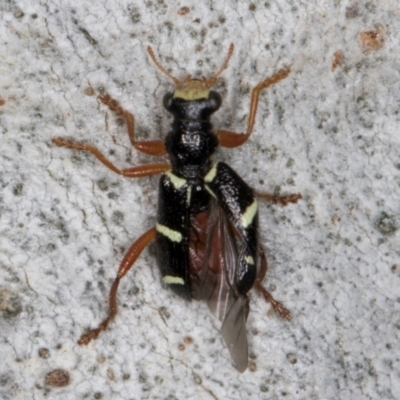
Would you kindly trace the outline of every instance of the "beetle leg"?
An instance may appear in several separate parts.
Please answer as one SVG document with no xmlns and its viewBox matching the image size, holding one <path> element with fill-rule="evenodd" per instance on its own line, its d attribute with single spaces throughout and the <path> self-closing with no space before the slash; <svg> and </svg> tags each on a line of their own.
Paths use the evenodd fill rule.
<svg viewBox="0 0 400 400">
<path fill-rule="evenodd" d="M 260 93 L 263 90 L 274 84 L 287 77 L 290 72 L 290 67 L 285 67 L 277 72 L 273 75 L 258 83 L 252 91 L 250 107 L 248 124 L 246 133 L 242 134 L 238 134 L 230 131 L 222 130 L 217 130 L 216 133 L 220 145 L 224 147 L 231 148 L 237 147 L 243 144 L 248 139 L 252 132 L 254 126 L 257 110 Z"/>
<path fill-rule="evenodd" d="M 74 149 L 88 152 L 92 154 L 101 162 L 107 167 L 116 173 L 127 177 L 134 178 L 148 176 L 161 173 L 166 171 L 171 168 L 169 164 L 165 163 L 157 163 L 147 164 L 125 169 L 119 169 L 112 163 L 94 146 L 85 143 L 72 141 L 72 140 L 64 138 L 53 138 L 52 141 L 55 145 L 62 147 L 66 147 L 70 149 Z"/>
<path fill-rule="evenodd" d="M 136 141 L 134 136 L 135 124 L 134 116 L 129 112 L 121 107 L 119 103 L 108 94 L 100 94 L 98 97 L 100 101 L 108 107 L 112 111 L 118 116 L 122 117 L 125 120 L 129 137 L 132 144 L 137 150 L 143 153 L 154 156 L 164 156 L 167 152 L 163 141 L 159 140 L 151 141 Z"/>
<path fill-rule="evenodd" d="M 254 285 L 255 289 L 259 291 L 264 297 L 266 301 L 270 303 L 275 311 L 283 318 L 287 320 L 291 320 L 292 316 L 290 311 L 280 302 L 274 299 L 274 297 L 263 287 L 261 283 L 265 276 L 267 271 L 267 262 L 266 258 L 265 253 L 262 247 L 260 245 L 259 251 L 261 263 L 259 272 Z"/>
<path fill-rule="evenodd" d="M 258 198 L 262 200 L 271 202 L 275 204 L 279 204 L 285 206 L 289 204 L 290 203 L 295 203 L 299 200 L 302 199 L 302 195 L 299 193 L 292 194 L 283 196 L 278 196 L 267 193 L 263 193 L 257 192 L 256 195 Z"/>
<path fill-rule="evenodd" d="M 153 227 L 145 233 L 138 239 L 135 241 L 126 254 L 121 263 L 116 277 L 112 285 L 109 295 L 109 309 L 107 317 L 102 321 L 98 327 L 82 335 L 78 341 L 78 345 L 87 345 L 92 339 L 96 339 L 100 332 L 106 329 L 108 325 L 115 317 L 118 311 L 117 302 L 116 297 L 120 280 L 123 278 L 133 265 L 136 260 L 144 249 L 156 236 L 156 229 Z"/>
</svg>

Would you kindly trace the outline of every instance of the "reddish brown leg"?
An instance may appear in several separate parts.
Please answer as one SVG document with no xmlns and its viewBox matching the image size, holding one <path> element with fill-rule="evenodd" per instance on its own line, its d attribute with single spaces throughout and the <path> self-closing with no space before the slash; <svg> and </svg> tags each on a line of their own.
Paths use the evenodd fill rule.
<svg viewBox="0 0 400 400">
<path fill-rule="evenodd" d="M 134 116 L 129 112 L 122 108 L 117 101 L 113 99 L 110 95 L 106 94 L 100 94 L 99 97 L 100 101 L 108 107 L 112 111 L 117 115 L 123 117 L 126 123 L 129 137 L 132 144 L 137 150 L 146 154 L 154 156 L 161 156 L 166 154 L 167 152 L 163 141 L 159 140 L 153 141 L 136 141 L 134 136 L 135 124 Z"/>
<path fill-rule="evenodd" d="M 92 154 L 101 162 L 107 167 L 116 173 L 127 177 L 134 178 L 148 176 L 161 173 L 166 171 L 171 168 L 169 164 L 165 163 L 157 163 L 147 164 L 125 169 L 120 170 L 113 164 L 95 147 L 86 143 L 76 142 L 69 139 L 63 138 L 53 138 L 52 141 L 55 145 L 88 152 Z"/>
<path fill-rule="evenodd" d="M 260 245 L 260 257 L 261 261 L 260 270 L 255 283 L 254 287 L 264 296 L 265 300 L 271 304 L 275 312 L 277 312 L 283 319 L 290 320 L 292 317 L 291 312 L 280 302 L 274 299 L 272 295 L 263 287 L 261 283 L 265 276 L 267 271 L 267 262 L 263 248 Z"/>
<path fill-rule="evenodd" d="M 238 134 L 230 131 L 222 130 L 217 130 L 216 134 L 219 140 L 219 144 L 224 147 L 232 148 L 237 147 L 241 145 L 248 139 L 252 132 L 254 126 L 257 110 L 260 92 L 270 86 L 274 84 L 287 77 L 290 72 L 290 68 L 286 67 L 278 71 L 278 72 L 262 81 L 253 89 L 251 97 L 250 109 L 249 114 L 248 125 L 246 133 L 242 134 Z"/>
<path fill-rule="evenodd" d="M 100 332 L 106 329 L 108 325 L 115 317 L 118 310 L 116 297 L 119 283 L 123 276 L 125 276 L 146 246 L 156 237 L 156 228 L 151 228 L 136 241 L 133 244 L 125 256 L 119 268 L 117 276 L 112 285 L 109 295 L 109 310 L 107 316 L 96 329 L 93 329 L 82 335 L 78 341 L 78 345 L 87 345 L 92 339 L 96 339 Z"/>
<path fill-rule="evenodd" d="M 278 196 L 266 193 L 261 193 L 257 192 L 256 195 L 259 199 L 266 201 L 269 201 L 275 204 L 279 204 L 285 206 L 290 203 L 295 203 L 302 198 L 302 194 L 298 193 L 282 196 Z"/>
</svg>

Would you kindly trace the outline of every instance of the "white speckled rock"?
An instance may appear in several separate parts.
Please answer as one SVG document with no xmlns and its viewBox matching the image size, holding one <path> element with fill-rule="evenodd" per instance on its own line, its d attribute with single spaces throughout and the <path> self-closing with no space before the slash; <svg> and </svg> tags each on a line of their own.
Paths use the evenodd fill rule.
<svg viewBox="0 0 400 400">
<path fill-rule="evenodd" d="M 400 187 L 399 131 L 400 75 L 398 2 L 306 1 L 221 2 L 115 1 L 36 1 L 0 2 L 0 398 L 5 399 L 209 399 L 319 399 L 399 399 L 400 387 L 398 347 L 400 302 L 399 209 Z M 292 65 L 289 77 L 262 94 L 254 132 L 247 144 L 237 150 L 222 150 L 216 157 L 229 163 L 257 190 L 303 193 L 303 200 L 294 206 L 260 206 L 262 236 L 270 266 L 265 285 L 292 311 L 294 318 L 289 324 L 269 315 L 270 306 L 254 292 L 248 324 L 250 367 L 242 376 L 235 370 L 221 336 L 219 326 L 202 303 L 187 304 L 162 288 L 152 247 L 146 250 L 121 285 L 119 296 L 120 313 L 110 328 L 85 348 L 75 343 L 85 328 L 94 327 L 105 316 L 108 290 L 125 251 L 138 236 L 155 224 L 157 177 L 131 180 L 115 175 L 90 156 L 55 147 L 51 143 L 52 137 L 65 136 L 97 145 L 117 166 L 126 167 L 152 160 L 133 151 L 123 125 L 97 101 L 96 95 L 104 89 L 135 115 L 139 138 L 158 139 L 168 131 L 170 120 L 162 105 L 162 96 L 173 86 L 151 63 L 145 49 L 151 44 L 164 64 L 176 77 L 208 75 L 221 65 L 231 41 L 236 45 L 232 60 L 216 86 L 225 101 L 213 120 L 216 127 L 244 131 L 252 86 L 284 65 Z M 70 379 L 64 387 L 45 386 L 45 377 L 57 368 L 69 372 Z M 343 56 L 332 71 L 332 63 L 338 50 Z"/>
</svg>

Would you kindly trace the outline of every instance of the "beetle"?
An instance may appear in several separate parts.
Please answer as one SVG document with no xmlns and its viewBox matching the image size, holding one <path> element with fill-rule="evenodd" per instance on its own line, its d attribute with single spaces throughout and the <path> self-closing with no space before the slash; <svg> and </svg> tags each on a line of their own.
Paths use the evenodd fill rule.
<svg viewBox="0 0 400 400">
<path fill-rule="evenodd" d="M 253 132 L 260 92 L 287 77 L 291 68 L 286 67 L 258 83 L 252 91 L 247 132 L 240 134 L 225 130 L 214 130 L 210 120 L 211 115 L 220 108 L 222 101 L 221 96 L 211 89 L 219 76 L 227 67 L 235 46 L 231 44 L 225 61 L 220 69 L 210 78 L 193 79 L 189 74 L 182 82 L 165 69 L 157 59 L 151 47 L 147 49 L 152 60 L 161 72 L 174 82 L 175 90 L 166 94 L 163 100 L 164 108 L 173 115 L 172 128 L 164 140 L 140 141 L 135 138 L 135 120 L 132 114 L 123 108 L 108 93 L 99 94 L 99 100 L 118 116 L 125 120 L 130 141 L 134 148 L 143 153 L 153 156 L 169 155 L 169 163 L 153 163 L 120 170 L 94 146 L 66 138 L 55 138 L 51 141 L 56 145 L 90 153 L 115 173 L 131 178 L 136 178 L 160 174 L 157 223 L 134 242 L 123 259 L 109 294 L 109 310 L 107 316 L 98 327 L 83 334 L 77 342 L 81 345 L 87 344 L 105 330 L 117 314 L 117 292 L 120 281 L 127 273 L 146 246 L 152 241 L 156 240 L 158 266 L 164 283 L 182 298 L 206 301 L 212 313 L 222 322 L 221 332 L 238 372 L 243 372 L 248 366 L 248 347 L 246 331 L 246 323 L 249 311 L 249 291 L 253 287 L 262 294 L 280 316 L 289 321 L 292 314 L 261 285 L 267 271 L 267 263 L 264 251 L 259 242 L 258 227 L 258 199 L 284 205 L 297 202 L 301 197 L 299 193 L 282 196 L 254 192 L 230 166 L 222 162 L 213 162 L 211 158 L 218 146 L 234 148 L 244 144 Z"/>
</svg>

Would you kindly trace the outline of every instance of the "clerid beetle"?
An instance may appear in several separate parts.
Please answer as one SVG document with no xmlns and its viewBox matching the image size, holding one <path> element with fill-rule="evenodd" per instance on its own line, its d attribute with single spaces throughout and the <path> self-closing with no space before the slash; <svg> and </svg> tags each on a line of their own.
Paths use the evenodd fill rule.
<svg viewBox="0 0 400 400">
<path fill-rule="evenodd" d="M 291 313 L 260 284 L 268 271 L 265 254 L 259 242 L 258 225 L 258 199 L 284 205 L 297 202 L 301 197 L 300 193 L 283 196 L 254 192 L 230 166 L 222 162 L 213 162 L 211 158 L 218 146 L 234 148 L 246 142 L 253 130 L 260 92 L 288 76 L 290 68 L 286 67 L 260 82 L 252 91 L 247 132 L 241 135 L 225 130 L 214 130 L 209 117 L 221 107 L 221 96 L 211 89 L 220 74 L 226 69 L 234 49 L 231 43 L 226 60 L 219 71 L 210 78 L 192 79 L 191 75 L 181 81 L 170 74 L 157 60 L 152 48 L 148 46 L 148 53 L 158 69 L 175 83 L 175 91 L 165 94 L 163 102 L 165 109 L 173 115 L 172 128 L 164 140 L 137 141 L 134 134 L 135 121 L 132 114 L 124 109 L 109 94 L 99 94 L 99 100 L 118 116 L 125 120 L 130 140 L 135 149 L 152 156 L 169 156 L 169 162 L 147 164 L 121 170 L 112 163 L 94 146 L 64 138 L 55 138 L 51 141 L 58 146 L 89 152 L 107 167 L 116 173 L 130 178 L 136 178 L 160 174 L 157 224 L 146 232 L 130 247 L 121 264 L 109 294 L 109 310 L 107 316 L 98 327 L 82 335 L 78 342 L 80 345 L 87 344 L 106 328 L 117 313 L 117 292 L 120 281 L 127 273 L 143 250 L 152 240 L 156 240 L 157 259 L 163 283 L 184 299 L 205 300 L 211 311 L 222 323 L 222 334 L 237 369 L 242 373 L 248 366 L 248 347 L 246 333 L 246 322 L 249 311 L 249 292 L 253 287 L 264 296 L 278 314 L 287 320 L 291 319 Z"/>
</svg>

